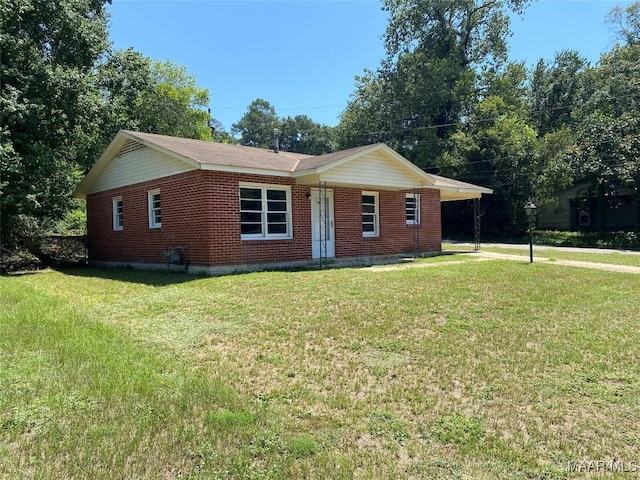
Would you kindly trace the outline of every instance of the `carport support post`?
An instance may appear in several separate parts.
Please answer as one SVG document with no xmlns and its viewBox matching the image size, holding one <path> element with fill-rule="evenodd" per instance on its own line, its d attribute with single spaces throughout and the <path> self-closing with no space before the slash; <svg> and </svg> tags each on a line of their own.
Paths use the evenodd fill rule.
<svg viewBox="0 0 640 480">
<path fill-rule="evenodd" d="M 475 244 L 474 246 L 474 250 L 478 251 L 480 250 L 481 234 L 481 228 L 480 205 L 480 198 L 474 198 L 474 240 Z"/>
</svg>

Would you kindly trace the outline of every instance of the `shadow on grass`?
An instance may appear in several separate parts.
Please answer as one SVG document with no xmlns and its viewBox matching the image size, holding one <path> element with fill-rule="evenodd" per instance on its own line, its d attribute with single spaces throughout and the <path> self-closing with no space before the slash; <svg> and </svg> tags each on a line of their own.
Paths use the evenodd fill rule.
<svg viewBox="0 0 640 480">
<path fill-rule="evenodd" d="M 86 266 L 81 268 L 73 268 L 59 269 L 58 271 L 66 275 L 80 277 L 104 279 L 132 283 L 144 284 L 149 286 L 160 287 L 177 284 L 185 283 L 203 278 L 204 277 L 178 272 L 154 270 L 139 270 L 127 267 L 117 267 L 107 268 Z"/>
<path fill-rule="evenodd" d="M 228 272 L 217 275 L 209 276 L 202 274 L 192 274 L 162 270 L 143 270 L 130 267 L 94 267 L 90 266 L 67 268 L 60 268 L 55 270 L 63 274 L 78 277 L 95 278 L 134 283 L 144 284 L 149 286 L 160 287 L 188 282 L 210 277 L 243 275 L 267 272 L 305 272 L 351 268 L 363 268 L 377 265 L 398 263 L 399 264 L 415 261 L 416 259 L 399 257 L 393 258 L 368 259 L 368 261 L 350 263 L 330 262 L 321 269 L 317 263 L 299 266 L 264 268 L 253 270 L 239 270 L 235 272 Z M 422 256 L 417 259 L 452 255 L 464 252 L 450 251 L 443 251 L 436 254 Z M 19 273 L 19 275 L 26 275 L 39 272 L 37 271 Z"/>
</svg>

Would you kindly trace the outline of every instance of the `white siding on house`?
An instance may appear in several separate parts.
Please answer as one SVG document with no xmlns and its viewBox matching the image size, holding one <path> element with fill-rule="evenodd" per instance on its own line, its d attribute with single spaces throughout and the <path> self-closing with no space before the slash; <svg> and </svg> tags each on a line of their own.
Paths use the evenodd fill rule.
<svg viewBox="0 0 640 480">
<path fill-rule="evenodd" d="M 132 150 L 125 147 L 124 152 L 113 158 L 91 186 L 87 193 L 93 193 L 143 182 L 197 169 L 186 163 L 148 147 L 144 147 Z"/>
<path fill-rule="evenodd" d="M 376 187 L 405 189 L 414 188 L 418 185 L 425 185 L 425 180 L 401 165 L 395 160 L 380 152 L 372 153 L 355 159 L 330 169 L 320 175 L 322 181 L 326 181 L 330 184 L 359 185 Z"/>
</svg>

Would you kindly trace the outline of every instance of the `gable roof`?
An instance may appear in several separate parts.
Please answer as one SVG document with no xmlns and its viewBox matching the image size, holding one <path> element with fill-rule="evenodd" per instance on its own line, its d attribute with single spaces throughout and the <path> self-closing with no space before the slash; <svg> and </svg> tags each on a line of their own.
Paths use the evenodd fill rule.
<svg viewBox="0 0 640 480">
<path fill-rule="evenodd" d="M 75 190 L 74 197 L 83 198 L 89 193 L 106 189 L 99 177 L 104 174 L 110 175 L 109 169 L 119 168 L 118 161 L 137 148 L 146 147 L 152 151 L 160 152 L 166 162 L 173 162 L 171 166 L 157 174 L 156 179 L 180 171 L 201 169 L 297 178 L 297 182 L 309 184 L 327 180 L 333 184 L 356 185 L 398 189 L 413 188 L 432 188 L 444 191 L 459 192 L 447 199 L 477 198 L 483 193 L 493 193 L 490 189 L 426 173 L 385 144 L 369 145 L 318 156 L 280 151 L 276 153 L 272 150 L 146 133 L 120 130 L 95 164 Z M 125 186 L 123 182 L 138 183 L 135 178 L 120 178 L 120 183 L 111 186 Z"/>
</svg>

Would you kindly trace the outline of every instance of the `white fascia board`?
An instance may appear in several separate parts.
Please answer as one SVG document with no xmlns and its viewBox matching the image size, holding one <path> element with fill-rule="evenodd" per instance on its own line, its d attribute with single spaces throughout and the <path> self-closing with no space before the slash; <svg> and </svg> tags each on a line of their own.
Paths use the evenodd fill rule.
<svg viewBox="0 0 640 480">
<path fill-rule="evenodd" d="M 199 169 L 207 171 L 215 171 L 247 174 L 260 175 L 279 177 L 286 177 L 291 178 L 293 174 L 289 171 L 257 168 L 214 164 L 204 164 L 199 164 Z"/>
<path fill-rule="evenodd" d="M 456 192 L 467 193 L 465 192 L 472 193 L 476 193 L 493 194 L 493 190 L 483 187 L 478 186 L 477 188 L 467 187 L 442 186 L 441 186 L 434 185 L 426 188 L 437 189 L 435 190 L 446 191 Z"/>
<path fill-rule="evenodd" d="M 463 195 L 463 194 L 456 196 L 451 197 L 444 196 L 446 197 L 441 197 L 441 202 L 459 201 L 461 200 L 480 199 L 482 196 L 482 194 L 478 192 L 470 192 L 468 193 Z"/>
</svg>

